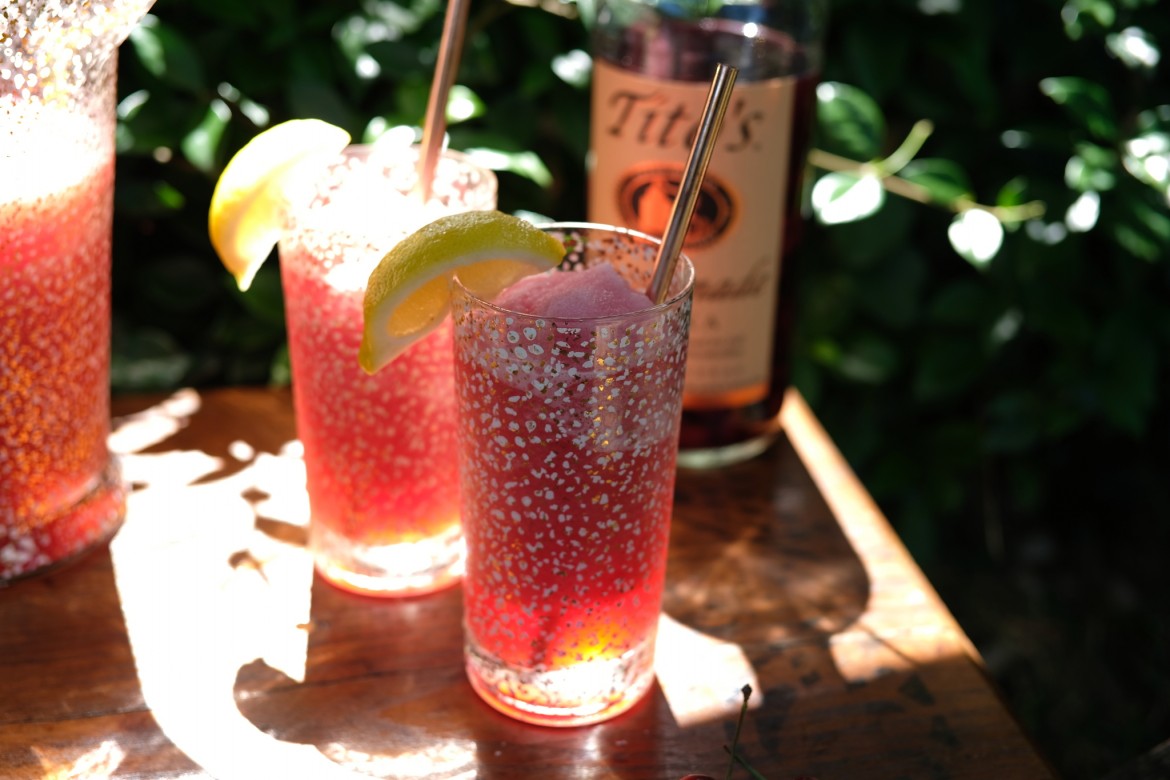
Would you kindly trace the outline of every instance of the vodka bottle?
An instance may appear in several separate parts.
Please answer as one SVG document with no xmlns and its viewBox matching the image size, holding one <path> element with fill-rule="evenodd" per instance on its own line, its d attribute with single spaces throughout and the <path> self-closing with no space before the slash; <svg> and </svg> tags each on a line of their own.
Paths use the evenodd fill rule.
<svg viewBox="0 0 1170 780">
<path fill-rule="evenodd" d="M 801 230 L 801 183 L 814 111 L 825 17 L 825 0 L 747 0 L 722 4 L 680 0 L 600 0 L 592 41 L 594 60 L 590 138 L 588 215 L 591 221 L 628 226 L 653 235 L 662 235 L 717 63 L 723 62 L 739 69 L 731 101 L 703 186 L 683 251 L 694 261 L 697 273 L 681 435 L 680 465 L 719 466 L 763 452 L 779 431 L 778 413 L 788 384 L 795 285 L 791 258 Z"/>
</svg>

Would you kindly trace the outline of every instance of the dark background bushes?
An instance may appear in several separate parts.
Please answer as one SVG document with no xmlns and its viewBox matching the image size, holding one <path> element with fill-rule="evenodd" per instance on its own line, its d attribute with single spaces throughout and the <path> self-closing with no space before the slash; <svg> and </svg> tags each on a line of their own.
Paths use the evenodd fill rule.
<svg viewBox="0 0 1170 780">
<path fill-rule="evenodd" d="M 811 207 L 800 259 L 788 278 L 800 286 L 795 381 L 975 642 L 1025 728 L 1067 777 L 1100 777 L 1170 737 L 1170 629 L 1164 560 L 1170 550 L 1170 407 L 1166 395 L 1170 349 L 1170 82 L 1161 52 L 1170 42 L 1170 5 L 1153 0 L 834 0 L 811 180 L 829 175 L 837 189 Z M 281 291 L 275 254 L 246 295 L 237 291 L 208 244 L 205 214 L 216 177 L 230 155 L 263 127 L 288 118 L 319 116 L 368 141 L 390 126 L 418 126 L 424 111 L 444 7 L 435 0 L 309 3 L 292 0 L 162 0 L 122 51 L 116 227 L 113 385 L 116 392 L 288 382 Z M 499 172 L 501 209 L 574 219 L 583 216 L 589 75 L 586 3 L 474 0 L 451 119 L 451 146 L 485 156 Z M 949 234 L 974 211 L 995 218 L 978 235 L 1003 238 L 991 255 L 964 250 Z M 833 205 L 851 204 L 852 217 L 832 218 Z M 882 182 L 879 196 L 860 184 L 867 178 Z"/>
</svg>

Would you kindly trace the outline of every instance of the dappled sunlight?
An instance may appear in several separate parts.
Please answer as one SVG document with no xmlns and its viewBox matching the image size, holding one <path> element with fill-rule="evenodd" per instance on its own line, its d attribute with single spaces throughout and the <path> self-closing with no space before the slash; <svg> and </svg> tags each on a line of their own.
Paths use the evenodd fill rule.
<svg viewBox="0 0 1170 780">
<path fill-rule="evenodd" d="M 105 740 L 97 747 L 78 756 L 74 751 L 66 751 L 45 747 L 32 746 L 31 749 L 40 765 L 41 773 L 40 780 L 106 780 L 112 777 L 126 757 L 126 751 L 114 740 Z"/>
<path fill-rule="evenodd" d="M 338 738 L 314 744 L 280 739 L 243 704 L 239 683 L 242 670 L 271 669 L 268 684 L 284 690 L 306 681 L 314 574 L 305 534 L 309 514 L 300 443 L 267 433 L 262 442 L 233 432 L 233 420 L 217 418 L 194 390 L 181 391 L 143 411 L 115 419 L 110 442 L 132 487 L 126 524 L 110 546 L 115 578 L 144 699 L 164 734 L 191 759 L 217 778 L 252 778 L 278 771 L 283 778 L 475 776 L 476 741 L 424 730 L 404 742 L 388 733 L 370 744 Z M 759 687 L 755 672 L 739 644 L 702 633 L 663 615 L 655 671 L 674 720 L 683 728 L 734 716 L 742 704 L 742 686 Z M 202 431 L 195 445 L 187 429 Z M 752 706 L 763 704 L 762 692 L 753 698 Z M 402 610 L 420 607 L 407 601 Z"/>
<path fill-rule="evenodd" d="M 201 409 L 199 394 L 187 389 L 140 413 L 115 420 L 110 446 L 120 455 L 126 480 L 133 486 L 125 525 L 110 546 L 115 578 L 144 699 L 164 733 L 180 749 L 217 778 L 253 778 L 267 776 L 321 778 L 354 776 L 309 746 L 284 743 L 261 732 L 240 713 L 233 694 L 238 669 L 258 659 L 295 681 L 304 680 L 313 567 L 301 535 L 267 534 L 261 528 L 304 526 L 308 514 L 299 444 L 290 440 L 275 453 L 263 451 L 253 443 L 229 439 L 220 453 L 157 446 L 178 435 Z M 182 486 L 184 499 L 176 502 L 176 487 Z M 226 463 L 243 456 L 244 462 Z"/>
<path fill-rule="evenodd" d="M 946 609 L 935 591 L 884 518 L 874 499 L 867 493 L 800 396 L 790 392 L 780 417 L 796 452 L 805 463 L 817 463 L 817 467 L 808 471 L 851 550 L 861 551 L 856 562 L 867 585 L 867 592 L 853 621 L 852 630 L 833 632 L 828 639 L 829 652 L 838 674 L 847 684 L 861 684 L 892 673 L 911 671 L 920 663 L 938 663 L 940 647 L 956 647 L 955 659 L 979 659 L 978 652 Z"/>
<path fill-rule="evenodd" d="M 801 440 L 799 426 L 814 422 L 789 412 L 796 456 L 821 459 L 811 481 L 794 456 L 779 461 L 762 489 L 758 470 L 690 474 L 679 482 L 667 583 L 655 654 L 656 687 L 628 713 L 592 729 L 550 731 L 511 721 L 483 706 L 466 681 L 461 646 L 461 592 L 454 588 L 424 599 L 370 599 L 348 594 L 315 576 L 307 544 L 308 507 L 303 463 L 287 394 L 226 391 L 213 397 L 186 390 L 115 421 L 111 440 L 131 489 L 126 523 L 111 545 L 110 559 L 143 701 L 165 738 L 206 773 L 217 778 L 472 778 L 495 767 L 559 765 L 573 777 L 618 777 L 631 764 L 677 768 L 685 749 L 687 769 L 705 770 L 747 701 L 744 734 L 746 755 L 773 767 L 790 755 L 819 756 L 830 746 L 810 743 L 805 725 L 857 714 L 856 727 L 833 732 L 831 750 L 864 755 L 891 733 L 916 735 L 929 748 L 922 761 L 962 750 L 981 738 L 987 724 L 968 722 L 944 705 L 982 691 L 977 656 L 845 464 L 811 431 Z M 36 753 L 45 777 L 106 777 L 135 770 L 133 753 L 111 742 L 95 749 L 105 733 L 67 755 Z M 747 521 L 728 526 L 728 506 Z"/>
<path fill-rule="evenodd" d="M 657 679 L 675 721 L 683 728 L 733 716 L 741 709 L 743 702 L 742 688 L 748 684 L 754 691 L 760 688 L 756 673 L 742 647 L 737 644 L 703 634 L 664 614 L 660 616 L 654 666 Z M 748 702 L 751 708 L 763 705 L 763 695 L 757 694 Z"/>
<path fill-rule="evenodd" d="M 202 399 L 195 390 L 185 389 L 176 392 L 163 401 L 146 409 L 117 420 L 108 440 L 111 451 L 124 456 L 138 452 L 161 442 L 186 426 L 189 420 L 202 406 Z"/>
<path fill-rule="evenodd" d="M 323 753 L 338 764 L 372 777 L 409 779 L 414 778 L 444 778 L 448 780 L 469 780 L 477 775 L 475 742 L 464 739 L 438 739 L 424 748 L 396 754 L 391 753 L 381 754 L 363 752 L 338 743 L 333 743 L 322 748 Z"/>
</svg>

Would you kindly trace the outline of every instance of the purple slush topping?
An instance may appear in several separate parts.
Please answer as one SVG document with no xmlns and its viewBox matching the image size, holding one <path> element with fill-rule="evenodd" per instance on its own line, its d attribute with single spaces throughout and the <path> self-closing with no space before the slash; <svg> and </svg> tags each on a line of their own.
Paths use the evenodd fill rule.
<svg viewBox="0 0 1170 780">
<path fill-rule="evenodd" d="M 497 306 L 530 315 L 563 318 L 601 317 L 624 314 L 649 308 L 653 305 L 645 293 L 633 290 L 611 265 L 603 263 L 578 272 L 551 271 L 523 278 L 502 292 L 494 302 Z"/>
</svg>

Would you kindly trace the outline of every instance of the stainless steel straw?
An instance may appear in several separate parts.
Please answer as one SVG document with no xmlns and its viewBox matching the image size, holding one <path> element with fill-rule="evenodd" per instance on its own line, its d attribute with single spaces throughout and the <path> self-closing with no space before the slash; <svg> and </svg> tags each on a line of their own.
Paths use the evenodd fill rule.
<svg viewBox="0 0 1170 780">
<path fill-rule="evenodd" d="M 647 295 L 653 303 L 660 304 L 666 299 L 669 287 L 690 223 L 704 176 L 715 146 L 715 142 L 727 110 L 733 86 L 738 72 L 735 67 L 721 63 L 717 66 L 697 133 L 693 142 L 678 194 L 673 203 L 667 226 L 656 260 L 654 275 L 647 289 Z"/>
</svg>

